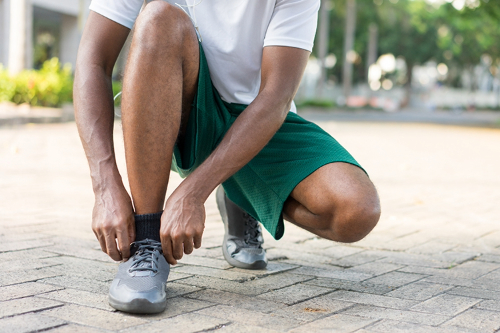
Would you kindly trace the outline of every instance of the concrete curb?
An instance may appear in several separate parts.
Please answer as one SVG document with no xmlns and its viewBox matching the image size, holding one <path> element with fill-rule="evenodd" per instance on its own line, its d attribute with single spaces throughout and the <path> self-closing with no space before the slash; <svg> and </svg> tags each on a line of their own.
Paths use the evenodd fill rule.
<svg viewBox="0 0 500 333">
<path fill-rule="evenodd" d="M 21 125 L 29 123 L 57 123 L 74 121 L 74 109 L 72 104 L 67 104 L 60 108 L 32 107 L 26 104 L 18 105 L 11 103 L 0 103 L 0 126 L 10 126 Z"/>
</svg>

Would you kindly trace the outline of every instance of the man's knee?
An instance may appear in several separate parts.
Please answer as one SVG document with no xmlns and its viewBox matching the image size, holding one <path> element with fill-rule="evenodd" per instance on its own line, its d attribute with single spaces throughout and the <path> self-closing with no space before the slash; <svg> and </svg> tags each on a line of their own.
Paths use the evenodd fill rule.
<svg viewBox="0 0 500 333">
<path fill-rule="evenodd" d="M 140 14 L 134 26 L 134 43 L 141 45 L 149 50 L 167 45 L 170 47 L 177 45 L 181 45 L 185 35 L 194 33 L 194 28 L 189 17 L 179 8 L 163 1 L 151 1 Z"/>
<path fill-rule="evenodd" d="M 370 191 L 366 192 L 347 194 L 343 199 L 340 205 L 330 207 L 329 232 L 328 230 L 329 239 L 340 242 L 350 243 L 358 241 L 365 237 L 376 225 L 380 219 L 381 210 L 379 200 L 375 191 Z"/>
</svg>

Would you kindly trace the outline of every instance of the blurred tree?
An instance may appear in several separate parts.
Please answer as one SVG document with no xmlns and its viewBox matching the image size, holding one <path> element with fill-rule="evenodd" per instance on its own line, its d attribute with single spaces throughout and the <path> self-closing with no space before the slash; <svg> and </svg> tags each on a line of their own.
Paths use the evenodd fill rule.
<svg viewBox="0 0 500 333">
<path fill-rule="evenodd" d="M 500 5 L 497 0 L 478 0 L 470 5 L 458 10 L 449 3 L 440 4 L 423 0 L 357 0 L 356 36 L 354 47 L 356 53 L 354 61 L 353 78 L 355 83 L 366 82 L 366 65 L 369 28 L 374 22 L 378 27 L 378 54 L 391 53 L 404 58 L 408 68 L 404 82 L 406 89 L 405 103 L 409 102 L 413 66 L 432 60 L 445 63 L 457 73 L 466 68 L 470 68 L 479 63 L 482 55 L 486 54 L 500 66 L 500 31 L 497 24 L 500 19 Z M 344 60 L 343 49 L 346 6 L 346 0 L 332 0 L 333 9 L 330 13 L 330 53 L 334 54 L 339 61 L 335 67 L 329 70 L 329 79 L 335 82 L 340 82 Z"/>
<path fill-rule="evenodd" d="M 479 7 L 471 9 L 466 7 L 461 10 L 457 10 L 450 4 L 446 4 L 440 7 L 437 13 L 438 35 L 438 46 L 442 52 L 435 55 L 436 59 L 445 63 L 450 67 L 458 69 L 457 72 L 461 69 L 469 72 L 469 76 L 472 77 L 475 66 L 482 60 L 483 64 L 488 67 L 495 62 L 500 63 L 500 30 L 498 27 L 498 19 L 495 15 L 500 14 L 500 5 L 494 6 L 489 4 L 493 2 L 483 2 Z M 468 87 L 473 91 L 476 87 L 473 83 Z"/>
</svg>

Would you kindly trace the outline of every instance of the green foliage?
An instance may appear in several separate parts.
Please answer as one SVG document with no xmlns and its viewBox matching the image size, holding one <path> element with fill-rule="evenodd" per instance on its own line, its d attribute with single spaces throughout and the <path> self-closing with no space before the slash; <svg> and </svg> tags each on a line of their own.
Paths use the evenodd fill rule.
<svg viewBox="0 0 500 333">
<path fill-rule="evenodd" d="M 333 102 L 330 100 L 305 100 L 298 103 L 296 104 L 297 108 L 312 107 L 327 108 L 331 108 L 335 106 L 334 102 Z"/>
<path fill-rule="evenodd" d="M 72 93 L 73 79 L 70 65 L 66 65 L 62 66 L 57 58 L 53 58 L 45 62 L 40 70 L 25 70 L 12 77 L 2 68 L 0 68 L 0 101 L 10 101 L 18 104 L 27 103 L 33 106 L 58 107 L 64 103 L 72 101 Z"/>
<path fill-rule="evenodd" d="M 113 81 L 112 84 L 113 97 L 116 97 L 122 90 L 122 82 L 120 81 Z M 120 106 L 121 104 L 121 95 L 114 100 L 114 105 L 116 106 Z"/>
<path fill-rule="evenodd" d="M 7 70 L 3 68 L 2 64 L 0 64 L 0 102 L 11 101 L 14 95 L 15 91 L 15 83 L 10 77 Z"/>
</svg>

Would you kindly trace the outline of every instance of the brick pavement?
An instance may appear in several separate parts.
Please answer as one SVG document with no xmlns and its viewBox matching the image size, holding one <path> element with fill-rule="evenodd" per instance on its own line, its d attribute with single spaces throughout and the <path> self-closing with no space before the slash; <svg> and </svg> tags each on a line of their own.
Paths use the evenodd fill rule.
<svg viewBox="0 0 500 333">
<path fill-rule="evenodd" d="M 278 242 L 265 235 L 270 262 L 267 271 L 247 271 L 233 268 L 224 261 L 220 247 L 223 231 L 213 195 L 206 204 L 207 220 L 202 249 L 183 259 L 170 275 L 168 308 L 163 314 L 143 316 L 129 315 L 114 311 L 107 303 L 107 289 L 117 266 L 101 252 L 90 228 L 90 219 L 93 200 L 87 166 L 74 124 L 30 125 L 0 130 L 0 332 L 29 332 L 39 330 L 57 333 L 68 332 L 197 332 L 201 331 L 240 332 L 498 332 L 500 328 L 500 136 L 500 130 L 430 125 L 322 121 L 321 125 L 347 147 L 368 170 L 380 193 L 383 209 L 381 222 L 365 240 L 349 245 L 325 241 L 287 223 L 284 238 Z M 116 145 L 120 168 L 124 167 L 123 146 L 117 123 Z M 181 180 L 173 175 L 172 188 Z"/>
</svg>

